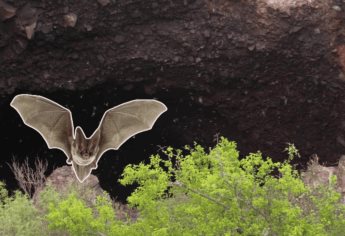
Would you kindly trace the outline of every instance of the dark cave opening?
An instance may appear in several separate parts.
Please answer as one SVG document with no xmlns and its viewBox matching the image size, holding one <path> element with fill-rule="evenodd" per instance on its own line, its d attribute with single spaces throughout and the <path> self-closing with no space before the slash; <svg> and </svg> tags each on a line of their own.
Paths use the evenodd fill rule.
<svg viewBox="0 0 345 236">
<path fill-rule="evenodd" d="M 105 110 L 129 100 L 151 98 L 156 99 L 166 104 L 169 110 L 159 118 L 151 130 L 136 135 L 123 144 L 118 151 L 111 150 L 105 153 L 98 163 L 98 168 L 91 173 L 99 178 L 101 187 L 117 200 L 124 201 L 134 188 L 119 185 L 118 181 L 125 166 L 129 164 L 136 164 L 148 160 L 150 155 L 158 153 L 161 147 L 167 146 L 180 147 L 187 144 L 191 144 L 195 141 L 203 145 L 211 145 L 212 135 L 217 133 L 217 112 L 204 107 L 198 100 L 188 100 L 190 91 L 180 89 L 168 92 L 163 90 L 150 96 L 145 93 L 144 84 L 129 85 L 119 86 L 113 83 L 97 85 L 91 89 L 83 91 L 57 91 L 47 94 L 23 91 L 19 91 L 3 100 L 0 129 L 4 132 L 1 138 L 2 148 L 2 159 L 0 163 L 0 179 L 6 183 L 8 189 L 12 191 L 18 189 L 18 185 L 7 163 L 11 163 L 13 158 L 21 163 L 27 158 L 33 161 L 36 157 L 48 161 L 47 176 L 56 168 L 66 165 L 66 158 L 62 151 L 55 149 L 49 149 L 41 136 L 34 130 L 26 126 L 13 108 L 9 106 L 11 100 L 16 94 L 27 93 L 44 96 L 70 109 L 73 117 L 74 127 L 81 126 L 85 132 L 86 136 L 90 136 L 97 127 Z M 206 137 L 195 132 L 196 129 L 201 129 L 206 123 L 208 124 L 207 130 L 210 135 Z"/>
<path fill-rule="evenodd" d="M 127 101 L 135 99 L 153 98 L 165 103 L 169 110 L 158 119 L 152 130 L 138 134 L 123 144 L 118 151 L 107 151 L 98 162 L 98 169 L 91 172 L 99 178 L 101 187 L 114 198 L 124 202 L 134 187 L 123 187 L 117 181 L 126 165 L 147 161 L 152 154 L 159 153 L 161 146 L 171 146 L 179 148 L 196 142 L 207 148 L 215 145 L 214 135 L 219 134 L 237 142 L 241 157 L 260 150 L 264 156 L 269 156 L 275 161 L 285 160 L 287 156 L 283 151 L 288 143 L 294 143 L 300 151 L 302 158 L 294 160 L 299 168 L 304 168 L 311 155 L 315 153 L 320 156 L 321 163 L 336 164 L 344 148 L 338 139 L 344 139 L 342 122 L 344 115 L 342 93 L 336 92 L 324 82 L 313 86 L 311 79 L 270 80 L 263 83 L 237 78 L 228 78 L 231 83 L 224 83 L 216 75 L 212 86 L 200 84 L 195 76 L 188 80 L 178 74 L 172 74 L 179 79 L 175 84 L 169 84 L 172 80 L 165 78 L 159 82 L 145 79 L 140 81 L 113 80 L 87 89 L 72 91 L 63 89 L 48 93 L 23 90 L 18 90 L 10 96 L 3 98 L 0 104 L 0 130 L 4 133 L 0 139 L 2 146 L 2 160 L 0 164 L 0 180 L 4 180 L 10 190 L 18 189 L 18 186 L 7 164 L 14 156 L 20 163 L 27 157 L 33 160 L 37 156 L 48 161 L 49 165 L 48 176 L 54 168 L 66 165 L 66 158 L 60 150 L 49 150 L 41 136 L 34 130 L 25 126 L 16 111 L 9 106 L 10 101 L 16 94 L 25 93 L 42 95 L 70 109 L 72 113 L 75 127 L 79 124 L 89 137 L 97 127 L 103 114 L 107 109 Z"/>
</svg>

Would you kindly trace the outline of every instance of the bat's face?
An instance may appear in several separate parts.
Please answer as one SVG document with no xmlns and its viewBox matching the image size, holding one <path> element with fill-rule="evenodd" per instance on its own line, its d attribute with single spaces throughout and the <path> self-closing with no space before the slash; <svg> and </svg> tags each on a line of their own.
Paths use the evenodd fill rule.
<svg viewBox="0 0 345 236">
<path fill-rule="evenodd" d="M 89 139 L 86 138 L 84 133 L 80 127 L 77 127 L 76 130 L 75 140 L 73 140 L 72 145 L 71 152 L 73 161 L 77 164 L 81 166 L 86 166 L 91 164 L 96 158 L 96 156 L 99 150 L 99 135 L 94 136 Z"/>
</svg>

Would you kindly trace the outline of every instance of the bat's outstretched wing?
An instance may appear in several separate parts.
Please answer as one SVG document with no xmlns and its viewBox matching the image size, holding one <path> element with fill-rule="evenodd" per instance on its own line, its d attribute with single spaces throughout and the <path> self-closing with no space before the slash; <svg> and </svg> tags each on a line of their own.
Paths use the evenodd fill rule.
<svg viewBox="0 0 345 236">
<path fill-rule="evenodd" d="M 48 99 L 41 96 L 25 94 L 22 94 L 17 96 L 12 100 L 11 105 L 19 114 L 26 125 L 36 130 L 44 139 L 50 149 L 54 148 L 62 150 L 68 158 L 67 163 L 71 165 L 71 143 L 73 139 L 73 123 L 71 113 L 68 109 Z"/>
<path fill-rule="evenodd" d="M 99 126 L 94 135 L 96 135 L 96 132 L 100 132 L 99 153 L 99 157 L 108 150 L 112 149 L 116 150 L 126 141 L 131 137 L 141 132 L 145 131 L 150 130 L 153 126 L 158 117 L 167 110 L 167 107 L 162 103 L 156 100 L 150 99 L 142 99 L 140 100 L 133 100 L 119 105 L 106 111 L 101 121 Z"/>
</svg>

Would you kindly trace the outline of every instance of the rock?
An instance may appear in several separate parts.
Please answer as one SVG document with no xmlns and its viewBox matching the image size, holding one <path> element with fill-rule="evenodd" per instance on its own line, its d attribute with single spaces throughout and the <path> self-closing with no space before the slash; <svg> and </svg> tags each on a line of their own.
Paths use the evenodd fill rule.
<svg viewBox="0 0 345 236">
<path fill-rule="evenodd" d="M 87 29 L 85 30 L 89 32 L 92 31 L 93 28 L 92 27 L 90 24 L 84 24 L 84 28 Z"/>
<path fill-rule="evenodd" d="M 309 186 L 314 188 L 319 186 L 322 185 L 328 185 L 330 180 L 331 175 L 333 175 L 336 173 L 336 169 L 333 167 L 326 167 L 319 164 L 319 159 L 317 155 L 313 155 L 308 165 L 308 167 L 306 171 L 301 173 L 301 176 L 304 183 Z"/>
<path fill-rule="evenodd" d="M 75 27 L 77 20 L 77 15 L 73 13 L 69 13 L 65 15 L 64 16 L 64 27 Z"/>
<path fill-rule="evenodd" d="M 111 201 L 115 210 L 117 219 L 126 221 L 129 218 L 135 221 L 138 217 L 138 210 L 130 208 L 125 204 L 112 200 L 108 194 L 101 189 L 98 178 L 94 175 L 91 174 L 82 184 L 76 178 L 71 166 L 65 166 L 55 169 L 51 175 L 47 177 L 44 187 L 36 192 L 33 197 L 34 203 L 40 205 L 39 198 L 40 194 L 48 185 L 54 189 L 63 196 L 67 196 L 69 194 L 74 190 L 80 199 L 84 200 L 89 207 L 94 206 L 96 202 L 97 196 L 102 196 L 106 197 L 110 201 Z"/>
<path fill-rule="evenodd" d="M 50 186 L 61 194 L 64 195 L 68 195 L 72 190 L 76 190 L 80 195 L 80 197 L 88 203 L 95 203 L 97 195 L 103 195 L 104 191 L 100 187 L 98 178 L 94 175 L 91 174 L 82 184 L 77 179 L 73 171 L 71 166 L 64 166 L 54 170 L 50 176 L 48 176 L 43 189 L 35 192 L 34 197 L 35 202 L 39 197 L 40 192 L 46 188 L 46 186 Z"/>
<path fill-rule="evenodd" d="M 337 46 L 336 51 L 338 55 L 338 63 L 339 63 L 341 67 L 343 72 L 345 72 L 345 44 L 342 44 Z"/>
<path fill-rule="evenodd" d="M 17 15 L 18 15 L 17 23 L 18 23 L 24 26 L 32 25 L 33 23 L 37 21 L 38 13 L 36 8 L 30 6 L 32 5 L 29 4 L 27 4 L 19 10 Z"/>
<path fill-rule="evenodd" d="M 35 29 L 37 24 L 36 23 L 35 21 L 33 24 L 26 26 L 24 28 L 27 38 L 28 39 L 32 39 L 32 38 L 34 35 Z"/>
<path fill-rule="evenodd" d="M 333 8 L 332 9 L 336 11 L 340 11 L 339 12 L 342 10 L 340 6 L 336 5 L 335 5 L 331 7 Z"/>
<path fill-rule="evenodd" d="M 339 160 L 337 170 L 337 174 L 336 172 L 337 178 L 337 186 L 338 190 L 342 195 L 344 198 L 345 194 L 345 155 L 342 155 Z"/>
<path fill-rule="evenodd" d="M 39 31 L 45 34 L 46 34 L 50 33 L 53 29 L 53 27 L 52 23 L 48 22 L 43 22 L 45 23 L 39 22 L 41 23 L 38 23 L 36 27 L 36 31 Z"/>
<path fill-rule="evenodd" d="M 97 0 L 97 1 L 101 6 L 105 6 L 109 4 L 110 2 L 110 0 Z"/>
<path fill-rule="evenodd" d="M 27 38 L 28 39 L 32 39 L 34 35 L 35 30 L 37 23 L 38 13 L 36 8 L 31 7 L 31 5 L 29 4 L 27 4 L 19 10 L 17 15 L 16 22 L 16 23 L 20 30 L 24 31 Z"/>
<path fill-rule="evenodd" d="M 71 166 L 64 166 L 54 170 L 52 174 L 47 178 L 47 183 L 49 183 L 53 186 L 62 191 L 65 189 L 66 185 L 72 184 L 76 184 L 84 187 L 88 187 L 92 188 L 96 186 L 98 186 L 99 182 L 98 178 L 94 175 L 91 174 L 83 183 L 80 183 L 77 179 L 74 172 L 73 171 Z"/>
<path fill-rule="evenodd" d="M 250 51 L 253 51 L 255 49 L 255 45 L 252 45 L 248 47 L 249 52 Z"/>
<path fill-rule="evenodd" d="M 0 1 L 0 20 L 3 21 L 7 19 L 9 19 L 13 17 L 14 15 L 15 17 L 16 12 L 16 8 L 15 8 L 7 3 L 1 0 Z"/>
<path fill-rule="evenodd" d="M 321 185 L 325 185 L 325 186 L 329 185 L 331 176 L 333 175 L 337 176 L 336 189 L 342 196 L 342 202 L 345 202 L 345 155 L 342 155 L 339 160 L 337 167 L 331 166 L 324 166 L 319 164 L 317 155 L 314 155 L 310 161 L 307 170 L 301 174 L 301 176 L 305 184 L 312 187 L 316 187 Z"/>
</svg>

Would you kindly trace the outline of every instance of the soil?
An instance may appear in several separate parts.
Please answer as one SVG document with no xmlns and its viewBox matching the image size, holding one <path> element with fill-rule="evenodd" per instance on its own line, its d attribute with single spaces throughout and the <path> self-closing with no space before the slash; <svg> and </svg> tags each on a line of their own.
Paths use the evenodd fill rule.
<svg viewBox="0 0 345 236">
<path fill-rule="evenodd" d="M 9 103 L 15 94 L 28 93 L 44 95 L 71 109 L 75 123 L 82 126 L 88 135 L 92 133 L 107 108 L 135 98 L 155 98 L 165 103 L 169 109 L 158 121 L 153 130 L 138 135 L 122 146 L 118 152 L 108 152 L 101 160 L 94 174 L 98 176 L 101 186 L 114 196 L 123 199 L 129 191 L 115 183 L 127 163 L 137 163 L 148 158 L 150 154 L 158 152 L 161 146 L 171 145 L 178 147 L 195 142 L 208 146 L 215 145 L 215 135 L 221 135 L 237 142 L 242 155 L 259 150 L 277 160 L 283 160 L 288 156 L 283 151 L 288 142 L 297 145 L 302 157 L 296 161 L 302 168 L 313 153 L 319 155 L 321 164 L 336 165 L 339 158 L 345 151 L 345 77 L 344 2 L 334 0 L 258 0 L 254 1 L 240 0 L 93 0 L 76 1 L 58 0 L 25 1 L 0 0 L 0 112 L 1 143 L 4 147 L 0 167 L 0 178 L 6 181 L 11 188 L 15 188 L 14 178 L 6 164 L 14 155 L 18 160 L 37 155 L 50 161 L 50 173 L 54 166 L 64 165 L 65 159 L 60 150 L 48 150 L 40 136 L 30 128 L 24 127 L 18 115 L 9 107 Z"/>
</svg>

